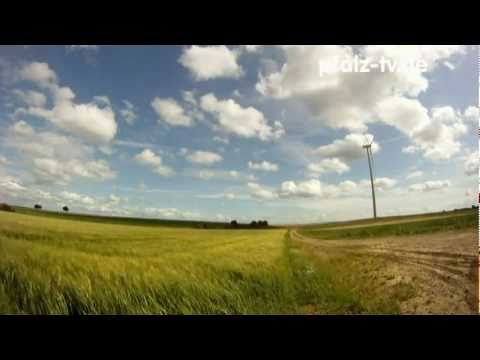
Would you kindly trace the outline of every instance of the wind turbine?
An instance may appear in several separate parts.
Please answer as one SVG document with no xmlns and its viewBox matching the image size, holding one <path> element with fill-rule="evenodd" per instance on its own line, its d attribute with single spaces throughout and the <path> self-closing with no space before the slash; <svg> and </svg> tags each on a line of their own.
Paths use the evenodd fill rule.
<svg viewBox="0 0 480 360">
<path fill-rule="evenodd" d="M 370 144 L 363 145 L 363 148 L 366 149 L 369 168 L 371 183 L 372 194 L 373 206 L 373 211 L 374 219 L 377 219 L 376 202 L 375 196 L 374 181 L 372 169 L 373 157 L 371 149 L 371 146 L 373 142 L 373 135 L 372 138 L 370 142 Z"/>
</svg>

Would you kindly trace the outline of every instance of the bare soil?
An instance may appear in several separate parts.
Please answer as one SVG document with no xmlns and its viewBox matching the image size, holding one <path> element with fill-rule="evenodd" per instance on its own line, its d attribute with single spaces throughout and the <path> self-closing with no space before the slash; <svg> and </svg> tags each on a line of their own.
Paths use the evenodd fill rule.
<svg viewBox="0 0 480 360">
<path fill-rule="evenodd" d="M 478 277 L 479 261 L 477 233 L 476 229 L 456 231 L 434 234 L 410 236 L 396 236 L 368 239 L 328 240 L 320 240 L 303 236 L 293 229 L 290 234 L 293 240 L 309 245 L 313 252 L 321 258 L 327 258 L 337 256 L 373 256 L 381 259 L 384 266 L 377 270 L 377 277 L 384 287 L 394 286 L 400 282 L 412 284 L 415 290 L 415 294 L 400 303 L 401 314 L 479 314 L 479 281 Z"/>
</svg>

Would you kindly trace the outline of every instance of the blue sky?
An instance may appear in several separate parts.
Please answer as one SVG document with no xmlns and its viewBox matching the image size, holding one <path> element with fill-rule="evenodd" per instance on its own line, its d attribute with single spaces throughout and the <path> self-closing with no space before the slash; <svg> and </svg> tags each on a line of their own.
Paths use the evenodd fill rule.
<svg viewBox="0 0 480 360">
<path fill-rule="evenodd" d="M 379 216 L 417 213 L 470 206 L 477 197 L 478 155 L 478 48 L 470 46 L 112 46 L 79 45 L 75 46 L 0 46 L 0 200 L 30 206 L 38 202 L 48 209 L 58 209 L 67 204 L 73 211 L 113 215 L 212 220 L 239 220 L 266 219 L 273 223 L 299 223 L 369 217 L 372 211 L 367 160 L 361 145 L 372 140 Z M 317 69 L 320 61 L 350 60 L 357 56 L 372 63 L 383 57 L 393 61 L 423 60 L 428 71 L 351 73 L 337 71 L 322 77 Z"/>
</svg>

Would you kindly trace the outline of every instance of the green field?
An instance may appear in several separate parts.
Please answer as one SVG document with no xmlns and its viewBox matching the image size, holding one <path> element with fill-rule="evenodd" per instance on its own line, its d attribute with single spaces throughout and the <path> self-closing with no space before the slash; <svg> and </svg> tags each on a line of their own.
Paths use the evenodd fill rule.
<svg viewBox="0 0 480 360">
<path fill-rule="evenodd" d="M 405 236 L 437 233 L 464 229 L 478 227 L 478 210 L 465 210 L 433 214 L 425 214 L 416 216 L 389 218 L 383 218 L 376 220 L 367 220 L 339 223 L 334 223 L 318 225 L 311 225 L 300 228 L 300 234 L 313 238 L 327 240 L 352 239 L 360 239 L 391 236 Z"/>
<path fill-rule="evenodd" d="M 197 228 L 198 223 L 186 222 L 184 227 L 178 222 L 98 217 L 52 213 L 17 208 L 17 213 L 0 211 L 0 314 L 336 314 L 399 313 L 399 303 L 413 291 L 406 283 L 386 290 L 378 286 L 377 280 L 369 274 L 383 266 L 381 259 L 339 258 L 323 261 L 299 244 L 290 240 L 286 229 L 223 229 Z M 444 217 L 437 227 L 452 228 L 451 221 L 466 226 L 471 224 L 474 212 L 470 211 L 463 217 Z M 350 237 L 359 229 L 331 230 L 335 237 L 343 236 Z M 329 224 L 301 230 L 310 234 L 328 231 Z M 432 229 L 418 220 L 415 229 Z M 380 224 L 379 233 L 388 233 Z"/>
<path fill-rule="evenodd" d="M 364 289 L 359 288 L 357 279 L 347 275 L 347 271 L 330 264 L 320 264 L 290 241 L 284 229 L 258 230 L 213 230 L 101 223 L 101 218 L 94 222 L 71 220 L 69 216 L 63 218 L 0 212 L 0 313 L 49 314 L 281 314 L 316 313 L 393 313 L 399 310 L 395 303 L 373 301 L 368 297 L 362 296 Z"/>
</svg>

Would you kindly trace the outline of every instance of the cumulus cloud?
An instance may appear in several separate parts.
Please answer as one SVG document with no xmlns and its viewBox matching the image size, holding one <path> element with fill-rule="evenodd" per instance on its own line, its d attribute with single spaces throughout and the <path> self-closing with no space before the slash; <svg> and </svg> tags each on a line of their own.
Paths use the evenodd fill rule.
<svg viewBox="0 0 480 360">
<path fill-rule="evenodd" d="M 396 97 L 383 101 L 377 105 L 378 110 L 386 120 L 385 122 L 389 123 L 396 128 L 410 137 L 413 143 L 402 151 L 406 153 L 410 153 L 421 152 L 425 158 L 432 160 L 444 160 L 449 159 L 461 150 L 461 144 L 458 139 L 467 133 L 467 127 L 464 125 L 462 116 L 459 112 L 448 106 L 432 108 L 430 112 L 417 100 Z"/>
<path fill-rule="evenodd" d="M 116 177 L 116 173 L 111 169 L 106 161 L 94 159 L 94 149 L 73 137 L 61 135 L 50 131 L 45 131 L 37 132 L 34 128 L 24 121 L 18 121 L 7 129 L 6 136 L 4 140 L 5 145 L 16 150 L 21 158 L 22 156 L 26 162 L 30 164 L 37 182 L 61 184 L 67 184 L 76 177 L 91 180 L 103 181 L 110 180 Z"/>
<path fill-rule="evenodd" d="M 244 174 L 238 171 L 234 170 L 201 170 L 199 171 L 195 171 L 189 175 L 193 176 L 192 177 L 203 180 L 216 180 L 237 181 L 254 181 L 256 180 L 255 176 L 248 174 Z"/>
<path fill-rule="evenodd" d="M 164 121 L 169 124 L 173 126 L 177 126 L 190 127 L 194 125 L 193 121 L 190 117 L 186 115 L 184 110 L 181 105 L 178 104 L 176 100 L 172 98 L 163 99 L 156 96 L 151 103 L 151 105 L 159 117 L 159 121 Z"/>
<path fill-rule="evenodd" d="M 191 105 L 196 106 L 197 104 L 197 100 L 196 102 L 195 96 L 193 91 L 182 91 L 182 97 L 185 102 Z"/>
<path fill-rule="evenodd" d="M 67 87 L 59 87 L 57 76 L 47 63 L 34 62 L 22 66 L 18 71 L 19 79 L 31 82 L 50 92 L 54 104 L 53 108 L 48 109 L 43 106 L 31 106 L 25 110 L 29 115 L 40 117 L 45 119 L 63 130 L 77 135 L 92 143 L 100 144 L 109 142 L 115 137 L 117 130 L 117 126 L 113 110 L 108 105 L 101 107 L 94 101 L 90 103 L 77 104 L 72 100 L 76 97 L 71 89 Z"/>
<path fill-rule="evenodd" d="M 206 151 L 195 151 L 195 152 L 188 154 L 186 157 L 187 160 L 192 163 L 206 165 L 211 165 L 215 163 L 219 162 L 223 160 L 223 157 L 220 155 L 212 152 Z"/>
<path fill-rule="evenodd" d="M 101 106 L 108 105 L 106 106 L 111 106 L 111 103 L 109 97 L 104 95 L 100 95 L 102 96 L 94 96 L 93 99 L 94 102 Z"/>
<path fill-rule="evenodd" d="M 179 59 L 179 63 L 186 67 L 197 81 L 208 80 L 219 78 L 240 78 L 244 73 L 242 68 L 237 62 L 238 54 L 227 47 L 223 45 L 217 46 L 197 46 L 195 45 L 184 49 L 180 58 Z"/>
<path fill-rule="evenodd" d="M 268 200 L 277 199 L 278 195 L 275 191 L 270 188 L 263 186 L 253 182 L 248 182 L 247 185 L 251 195 L 255 198 L 259 199 Z"/>
<path fill-rule="evenodd" d="M 128 125 L 133 125 L 137 117 L 135 106 L 130 102 L 127 100 L 123 100 L 124 107 L 120 109 L 120 113 L 123 118 Z"/>
<path fill-rule="evenodd" d="M 374 180 L 374 184 L 376 189 L 385 190 L 393 188 L 397 183 L 397 181 L 393 179 L 386 177 L 379 177 L 381 178 L 377 178 Z M 368 184 L 370 184 L 370 181 L 368 181 Z"/>
<path fill-rule="evenodd" d="M 219 100 L 214 94 L 211 93 L 201 96 L 200 103 L 201 109 L 211 114 L 215 119 L 215 130 L 231 133 L 244 138 L 258 138 L 263 141 L 278 139 L 283 136 L 285 132 L 283 126 L 280 122 L 276 121 L 270 126 L 263 113 L 252 107 L 244 108 L 232 99 L 224 100 Z"/>
<path fill-rule="evenodd" d="M 227 138 L 220 137 L 218 136 L 214 136 L 213 139 L 213 141 L 225 144 L 229 144 L 229 139 Z"/>
<path fill-rule="evenodd" d="M 149 149 L 144 149 L 143 151 L 135 156 L 135 159 L 139 164 L 150 167 L 156 173 L 161 176 L 167 177 L 175 174 L 174 170 L 167 166 L 163 165 L 162 158 Z"/>
<path fill-rule="evenodd" d="M 285 198 L 303 198 L 320 197 L 322 194 L 322 185 L 320 181 L 315 179 L 304 181 L 302 182 L 286 181 L 281 184 L 280 193 L 280 197 Z"/>
<path fill-rule="evenodd" d="M 3 176 L 0 180 L 0 191 L 7 191 L 9 195 L 14 195 L 18 192 L 22 192 L 27 190 L 18 180 L 12 177 L 8 176 Z"/>
<path fill-rule="evenodd" d="M 439 190 L 450 186 L 451 185 L 450 181 L 446 180 L 437 180 L 433 181 L 427 181 L 423 183 L 419 183 L 409 186 L 409 191 L 421 191 L 426 192 L 430 191 Z"/>
<path fill-rule="evenodd" d="M 362 147 L 363 145 L 372 143 L 371 149 L 373 154 L 380 150 L 380 146 L 376 142 L 372 142 L 374 136 L 370 134 L 363 134 L 353 133 L 345 136 L 344 139 L 337 139 L 333 141 L 333 143 L 321 146 L 312 151 L 313 154 L 324 158 L 336 158 L 338 161 L 347 163 L 365 156 L 365 151 Z"/>
<path fill-rule="evenodd" d="M 406 178 L 407 180 L 423 176 L 423 171 L 415 171 L 411 173 L 406 176 Z"/>
<path fill-rule="evenodd" d="M 479 173 L 479 152 L 477 151 L 468 155 L 464 163 L 464 166 L 465 174 L 470 176 L 473 175 L 478 175 Z"/>
<path fill-rule="evenodd" d="M 321 46 L 280 46 L 285 56 L 285 61 L 282 66 L 268 74 L 260 74 L 256 87 L 257 91 L 266 96 L 282 99 L 292 98 L 300 101 L 308 110 L 318 125 L 355 132 L 366 131 L 370 123 L 381 122 L 394 126 L 412 139 L 414 145 L 428 158 L 434 160 L 449 158 L 458 151 L 458 137 L 466 132 L 460 121 L 445 123 L 439 113 L 428 114 L 427 110 L 416 98 L 429 87 L 428 74 L 432 72 L 441 64 L 455 57 L 465 54 L 467 47 L 452 45 L 421 45 L 389 46 L 385 45 L 363 46 L 341 46 L 323 45 Z M 378 70 L 365 73 L 345 72 L 338 69 L 321 74 L 319 66 L 334 65 L 343 60 L 352 63 L 356 56 L 368 63 L 378 63 L 384 58 L 399 64 L 422 60 L 426 65 L 426 72 L 414 67 L 402 68 L 395 72 Z M 473 115 L 474 111 L 470 110 L 468 115 Z"/>
<path fill-rule="evenodd" d="M 0 155 L 0 165 L 7 165 L 11 163 L 5 156 Z"/>
<path fill-rule="evenodd" d="M 78 177 L 93 180 L 104 181 L 113 179 L 116 177 L 116 173 L 111 170 L 107 162 L 102 160 L 83 162 L 76 160 L 62 161 L 52 158 L 37 158 L 33 160 L 35 176 L 36 174 L 39 182 L 46 182 L 61 185 L 65 185 L 70 182 L 71 182 L 74 177 Z"/>
<path fill-rule="evenodd" d="M 200 214 L 196 212 L 187 211 L 183 211 L 176 208 L 154 208 L 150 207 L 145 209 L 144 211 L 147 216 L 155 217 L 170 218 L 177 218 L 192 219 L 199 218 Z"/>
<path fill-rule="evenodd" d="M 267 161 L 262 161 L 257 163 L 250 161 L 248 163 L 248 167 L 253 170 L 257 170 L 271 172 L 276 172 L 279 170 L 279 166 L 277 164 L 271 163 Z"/>
<path fill-rule="evenodd" d="M 80 204 L 85 205 L 93 205 L 95 204 L 95 200 L 91 197 L 72 192 L 71 192 L 64 191 L 60 193 L 60 196 L 66 201 Z"/>
<path fill-rule="evenodd" d="M 324 159 L 317 163 L 309 164 L 307 167 L 308 172 L 313 176 L 319 176 L 323 174 L 330 173 L 334 172 L 340 174 L 349 171 L 350 167 L 346 164 L 337 158 L 327 158 L 329 159 Z"/>
<path fill-rule="evenodd" d="M 24 91 L 18 89 L 14 89 L 12 92 L 15 96 L 25 104 L 28 106 L 39 107 L 44 107 L 46 104 L 47 100 L 46 96 L 42 93 L 37 91 L 32 90 L 28 90 Z"/>
<path fill-rule="evenodd" d="M 466 120 L 473 122 L 476 124 L 478 124 L 480 116 L 480 111 L 479 107 L 473 106 L 469 106 L 464 112 L 464 114 L 463 114 Z"/>
<path fill-rule="evenodd" d="M 338 184 L 334 184 L 324 183 L 317 179 L 300 181 L 286 181 L 282 182 L 279 188 L 275 189 L 263 186 L 256 183 L 250 183 L 248 186 L 251 194 L 255 197 L 262 197 L 269 200 L 278 199 L 311 199 L 315 198 L 319 199 L 336 198 L 351 196 L 370 196 L 370 180 L 362 180 L 357 183 L 350 180 L 343 181 Z M 393 189 L 397 182 L 396 180 L 390 178 L 384 177 L 375 180 L 375 187 L 382 192 Z"/>
</svg>

